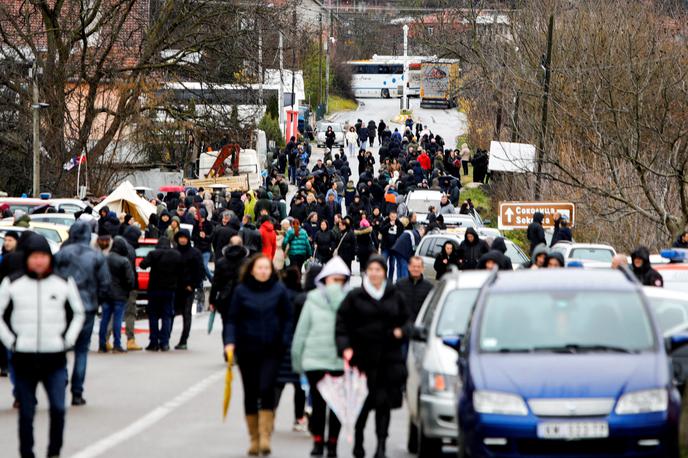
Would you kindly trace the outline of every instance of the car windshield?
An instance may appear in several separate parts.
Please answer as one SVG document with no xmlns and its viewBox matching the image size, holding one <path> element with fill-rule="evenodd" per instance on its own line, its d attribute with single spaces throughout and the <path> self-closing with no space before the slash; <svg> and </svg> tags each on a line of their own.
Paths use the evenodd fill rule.
<svg viewBox="0 0 688 458">
<path fill-rule="evenodd" d="M 517 248 L 515 244 L 511 243 L 506 243 L 507 252 L 505 253 L 507 257 L 509 257 L 511 261 L 514 266 L 519 265 L 525 264 L 528 260 L 526 256 Z"/>
<path fill-rule="evenodd" d="M 565 353 L 583 351 L 607 351 L 634 352 L 652 349 L 654 345 L 654 334 L 640 295 L 634 292 L 594 291 L 536 291 L 538 292 L 494 293 L 487 298 L 480 326 L 480 349 L 486 352 L 517 352 L 550 351 Z"/>
<path fill-rule="evenodd" d="M 429 206 L 434 206 L 438 208 L 440 204 L 440 200 L 438 198 L 436 201 L 431 199 L 409 199 L 407 206 L 410 213 L 411 212 L 424 214 L 427 214 Z"/>
<path fill-rule="evenodd" d="M 436 327 L 436 335 L 439 337 L 458 336 L 464 334 L 469 317 L 479 290 L 477 289 L 461 289 L 452 291 L 446 298 Z"/>
<path fill-rule="evenodd" d="M 39 234 L 43 236 L 47 239 L 57 243 L 62 243 L 62 241 L 57 231 L 45 228 L 41 228 L 33 227 L 32 230 Z"/>
<path fill-rule="evenodd" d="M 144 258 L 147 254 L 154 250 L 155 250 L 156 246 L 154 245 L 142 245 L 135 249 L 136 255 L 136 257 Z"/>
<path fill-rule="evenodd" d="M 655 313 L 658 325 L 662 333 L 673 329 L 678 330 L 688 327 L 688 301 L 677 298 L 669 298 L 649 297 L 650 303 Z"/>
<path fill-rule="evenodd" d="M 602 248 L 573 248 L 570 253 L 569 258 L 573 259 L 582 260 L 586 260 L 603 262 L 607 262 L 611 263 L 614 253 L 610 250 Z"/>
</svg>

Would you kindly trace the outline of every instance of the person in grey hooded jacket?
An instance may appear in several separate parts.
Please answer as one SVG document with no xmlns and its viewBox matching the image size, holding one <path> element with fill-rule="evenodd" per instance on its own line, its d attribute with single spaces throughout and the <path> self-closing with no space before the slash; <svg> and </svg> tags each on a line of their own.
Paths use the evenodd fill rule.
<svg viewBox="0 0 688 458">
<path fill-rule="evenodd" d="M 85 312 L 85 321 L 74 348 L 75 352 L 74 365 L 71 381 L 72 405 L 77 406 L 87 403 L 83 397 L 85 374 L 86 376 L 87 357 L 96 314 L 99 304 L 110 297 L 111 278 L 105 257 L 99 252 L 90 246 L 91 236 L 91 227 L 87 222 L 77 221 L 69 228 L 69 238 L 55 256 L 55 272 L 64 278 L 72 278 L 78 287 Z"/>
</svg>

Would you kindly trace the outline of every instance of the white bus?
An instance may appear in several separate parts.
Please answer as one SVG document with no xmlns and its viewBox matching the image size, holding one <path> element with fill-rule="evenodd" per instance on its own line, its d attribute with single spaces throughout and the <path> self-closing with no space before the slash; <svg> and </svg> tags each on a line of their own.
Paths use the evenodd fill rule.
<svg viewBox="0 0 688 458">
<path fill-rule="evenodd" d="M 369 60 L 358 60 L 348 62 L 352 70 L 352 89 L 356 98 L 382 98 L 401 97 L 404 83 L 404 56 L 381 56 L 375 55 Z M 431 59 L 435 56 L 408 56 L 407 60 L 409 64 L 409 77 L 408 96 L 420 96 L 420 63 L 425 60 Z"/>
</svg>

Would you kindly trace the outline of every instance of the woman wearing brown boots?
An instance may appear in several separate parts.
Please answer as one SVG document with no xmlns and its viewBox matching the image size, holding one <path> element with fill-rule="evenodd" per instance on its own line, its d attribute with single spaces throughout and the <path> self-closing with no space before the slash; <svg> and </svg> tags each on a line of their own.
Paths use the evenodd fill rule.
<svg viewBox="0 0 688 458">
<path fill-rule="evenodd" d="M 233 294 L 224 325 L 223 336 L 226 350 L 234 352 L 241 374 L 244 392 L 244 406 L 251 444 L 247 454 L 253 456 L 271 454 L 271 437 L 274 423 L 275 389 L 278 372 L 284 351 L 290 339 L 291 323 L 291 306 L 286 288 L 278 281 L 271 260 L 263 254 L 257 254 L 249 260 L 242 270 L 240 281 Z"/>
</svg>

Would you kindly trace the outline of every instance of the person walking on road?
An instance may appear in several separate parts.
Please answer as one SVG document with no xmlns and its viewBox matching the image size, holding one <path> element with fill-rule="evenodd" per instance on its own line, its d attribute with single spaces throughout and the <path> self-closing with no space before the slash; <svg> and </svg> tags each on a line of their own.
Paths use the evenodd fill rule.
<svg viewBox="0 0 688 458">
<path fill-rule="evenodd" d="M 308 258 L 312 256 L 313 253 L 311 244 L 306 231 L 302 228 L 298 219 L 296 219 L 292 222 L 292 226 L 287 232 L 283 242 L 283 246 L 287 251 L 290 265 L 295 265 L 300 269 Z"/>
<path fill-rule="evenodd" d="M 368 134 L 369 146 L 372 148 L 374 145 L 375 140 L 377 136 L 377 128 L 376 124 L 374 120 L 370 120 L 367 126 Z"/>
<path fill-rule="evenodd" d="M 364 433 L 367 418 L 371 410 L 376 411 L 376 433 L 378 442 L 375 458 L 386 458 L 386 445 L 391 417 L 391 410 L 402 407 L 403 390 L 407 373 L 402 351 L 404 336 L 403 329 L 409 320 L 408 310 L 399 290 L 387 281 L 387 265 L 385 259 L 380 256 L 372 256 L 368 263 L 362 286 L 348 293 L 337 313 L 336 330 L 336 341 L 339 354 L 348 362 L 366 375 L 369 393 L 356 424 L 353 454 L 356 458 L 365 458 L 365 451 L 363 447 Z"/>
<path fill-rule="evenodd" d="M 72 277 L 78 287 L 85 312 L 85 321 L 75 345 L 74 365 L 71 380 L 72 406 L 80 406 L 86 404 L 83 394 L 89 348 L 94 325 L 95 317 L 99 304 L 104 302 L 110 298 L 111 279 L 106 259 L 101 253 L 90 247 L 91 237 L 91 226 L 83 221 L 77 221 L 69 228 L 69 237 L 55 257 L 54 262 L 55 273 L 64 278 Z"/>
<path fill-rule="evenodd" d="M 271 439 L 274 423 L 275 393 L 277 376 L 283 354 L 288 345 L 292 330 L 291 306 L 286 288 L 278 280 L 271 261 L 265 255 L 259 254 L 251 258 L 242 270 L 241 279 L 234 291 L 224 325 L 223 336 L 226 352 L 234 353 L 240 370 L 244 391 L 244 406 L 250 438 L 250 447 L 247 454 L 254 456 L 260 454 L 267 455 L 271 454 Z"/>
<path fill-rule="evenodd" d="M 328 220 L 324 219 L 320 221 L 320 229 L 314 236 L 313 240 L 315 247 L 315 258 L 323 265 L 330 261 L 332 259 L 334 250 L 337 245 L 337 240 L 335 235 L 329 228 Z"/>
<path fill-rule="evenodd" d="M 203 261 L 201 252 L 196 248 L 191 246 L 191 237 L 187 230 L 181 230 L 175 237 L 176 250 L 181 254 L 181 268 L 175 296 L 175 316 L 181 315 L 183 320 L 183 325 L 182 332 L 179 343 L 175 346 L 175 350 L 186 350 L 191 327 L 192 317 L 192 310 L 196 288 L 202 285 L 203 277 Z"/>
<path fill-rule="evenodd" d="M 146 351 L 169 351 L 169 342 L 174 314 L 174 308 L 175 292 L 178 286 L 180 273 L 182 268 L 182 257 L 178 250 L 172 248 L 170 240 L 165 237 L 159 239 L 155 250 L 149 252 L 140 264 L 140 268 L 145 269 L 150 268 L 150 273 L 148 290 L 149 298 L 146 310 L 148 315 L 150 332 L 150 341 Z"/>
<path fill-rule="evenodd" d="M 25 258 L 25 269 L 22 273 L 6 277 L 0 285 L 0 316 L 4 317 L 0 322 L 0 339 L 6 347 L 13 349 L 11 362 L 14 370 L 16 395 L 19 402 L 19 432 L 20 454 L 22 458 L 34 457 L 34 445 L 33 424 L 36 407 L 36 388 L 39 383 L 43 384 L 49 401 L 50 431 L 47 454 L 50 458 L 59 456 L 62 448 L 66 409 L 64 404 L 67 381 L 66 351 L 74 346 L 84 323 L 85 316 L 82 301 L 74 278 L 64 279 L 53 272 L 53 256 L 47 240 L 38 234 L 26 241 L 23 251 Z M 3 451 L 8 452 L 6 445 Z"/>
<path fill-rule="evenodd" d="M 412 223 L 406 217 L 401 218 L 401 222 L 405 229 L 403 233 L 398 238 L 392 248 L 394 254 L 397 261 L 397 279 L 402 279 L 408 277 L 408 263 L 410 259 L 415 253 L 416 248 L 421 239 L 420 233 L 415 229 L 413 227 Z"/>
<path fill-rule="evenodd" d="M 540 212 L 535 212 L 533 216 L 533 220 L 530 224 L 527 229 L 527 238 L 530 243 L 530 253 L 532 256 L 535 247 L 541 244 L 546 244 L 545 232 L 542 224 L 544 219 L 544 214 Z"/>
<path fill-rule="evenodd" d="M 473 270 L 477 269 L 480 258 L 490 250 L 486 242 L 480 238 L 478 233 L 474 228 L 470 227 L 466 231 L 465 238 L 459 247 L 459 252 L 461 261 L 460 268 L 463 270 Z"/>
<path fill-rule="evenodd" d="M 380 242 L 381 254 L 387 259 L 388 265 L 388 280 L 392 281 L 394 277 L 395 269 L 397 261 L 396 256 L 392 248 L 396 242 L 398 238 L 404 231 L 404 227 L 398 219 L 396 209 L 389 212 L 388 217 L 382 223 L 380 227 Z"/>
<path fill-rule="evenodd" d="M 327 419 L 327 406 L 316 385 L 327 375 L 335 377 L 343 374 L 343 360 L 339 357 L 334 340 L 337 312 L 346 294 L 345 286 L 350 276 L 350 271 L 342 259 L 336 256 L 326 264 L 316 278 L 317 288 L 309 293 L 297 325 L 291 350 L 292 366 L 296 372 L 304 372 L 310 385 L 313 409 L 310 420 L 309 427 L 314 442 L 311 456 L 323 456 L 326 443 L 328 457 L 337 457 L 337 445 L 341 424 L 334 413 L 329 412 L 329 423 Z M 327 442 L 325 438 L 326 424 L 329 424 Z"/>
<path fill-rule="evenodd" d="M 99 352 L 107 352 L 106 347 L 108 330 L 108 326 L 112 317 L 113 353 L 126 353 L 121 344 L 121 327 L 126 305 L 129 295 L 135 284 L 134 272 L 128 258 L 128 250 L 124 239 L 118 237 L 113 240 L 109 253 L 106 258 L 111 278 L 111 290 L 109 299 L 102 304 L 102 313 L 99 332 Z"/>
<path fill-rule="evenodd" d="M 651 266 L 649 250 L 645 246 L 641 246 L 631 253 L 632 266 L 633 272 L 640 283 L 645 286 L 659 287 L 663 287 L 663 278 L 659 272 L 658 272 Z"/>
<path fill-rule="evenodd" d="M 359 131 L 358 132 L 358 140 L 360 144 L 360 150 L 366 150 L 368 146 L 369 135 L 369 131 L 367 127 L 362 125 Z"/>
<path fill-rule="evenodd" d="M 341 257 L 349 269 L 350 271 L 356 254 L 357 246 L 357 240 L 351 226 L 351 220 L 347 215 L 347 217 L 339 221 L 339 228 L 341 235 L 336 249 L 333 255 Z"/>
<path fill-rule="evenodd" d="M 214 225 L 208 217 L 208 211 L 203 207 L 200 211 L 200 220 L 196 231 L 194 231 L 194 246 L 201 252 L 204 272 L 208 281 L 212 282 L 212 273 L 209 268 L 209 263 L 212 257 L 212 240 Z"/>
<path fill-rule="evenodd" d="M 358 146 L 358 135 L 355 128 L 352 126 L 346 134 L 345 138 L 348 155 L 349 157 L 353 157 L 356 153 Z"/>
<path fill-rule="evenodd" d="M 460 254 L 453 241 L 446 241 L 443 246 L 441 252 L 436 257 L 434 264 L 434 268 L 436 272 L 436 279 L 440 280 L 452 265 L 459 268 L 461 263 Z"/>
<path fill-rule="evenodd" d="M 408 268 L 409 274 L 406 278 L 399 280 L 396 284 L 409 309 L 409 322 L 413 324 L 427 296 L 433 288 L 432 283 L 425 279 L 423 275 L 424 265 L 422 258 L 418 256 L 413 256 L 409 261 Z"/>
<path fill-rule="evenodd" d="M 136 343 L 135 336 L 135 323 L 137 310 L 138 282 L 138 277 L 136 273 L 136 249 L 139 245 L 140 230 L 133 226 L 129 226 L 122 236 L 115 236 L 114 240 L 120 239 L 126 242 L 127 258 L 134 273 L 134 285 L 128 294 L 124 315 L 125 331 L 127 339 L 127 351 L 139 351 L 143 349 Z"/>
</svg>

